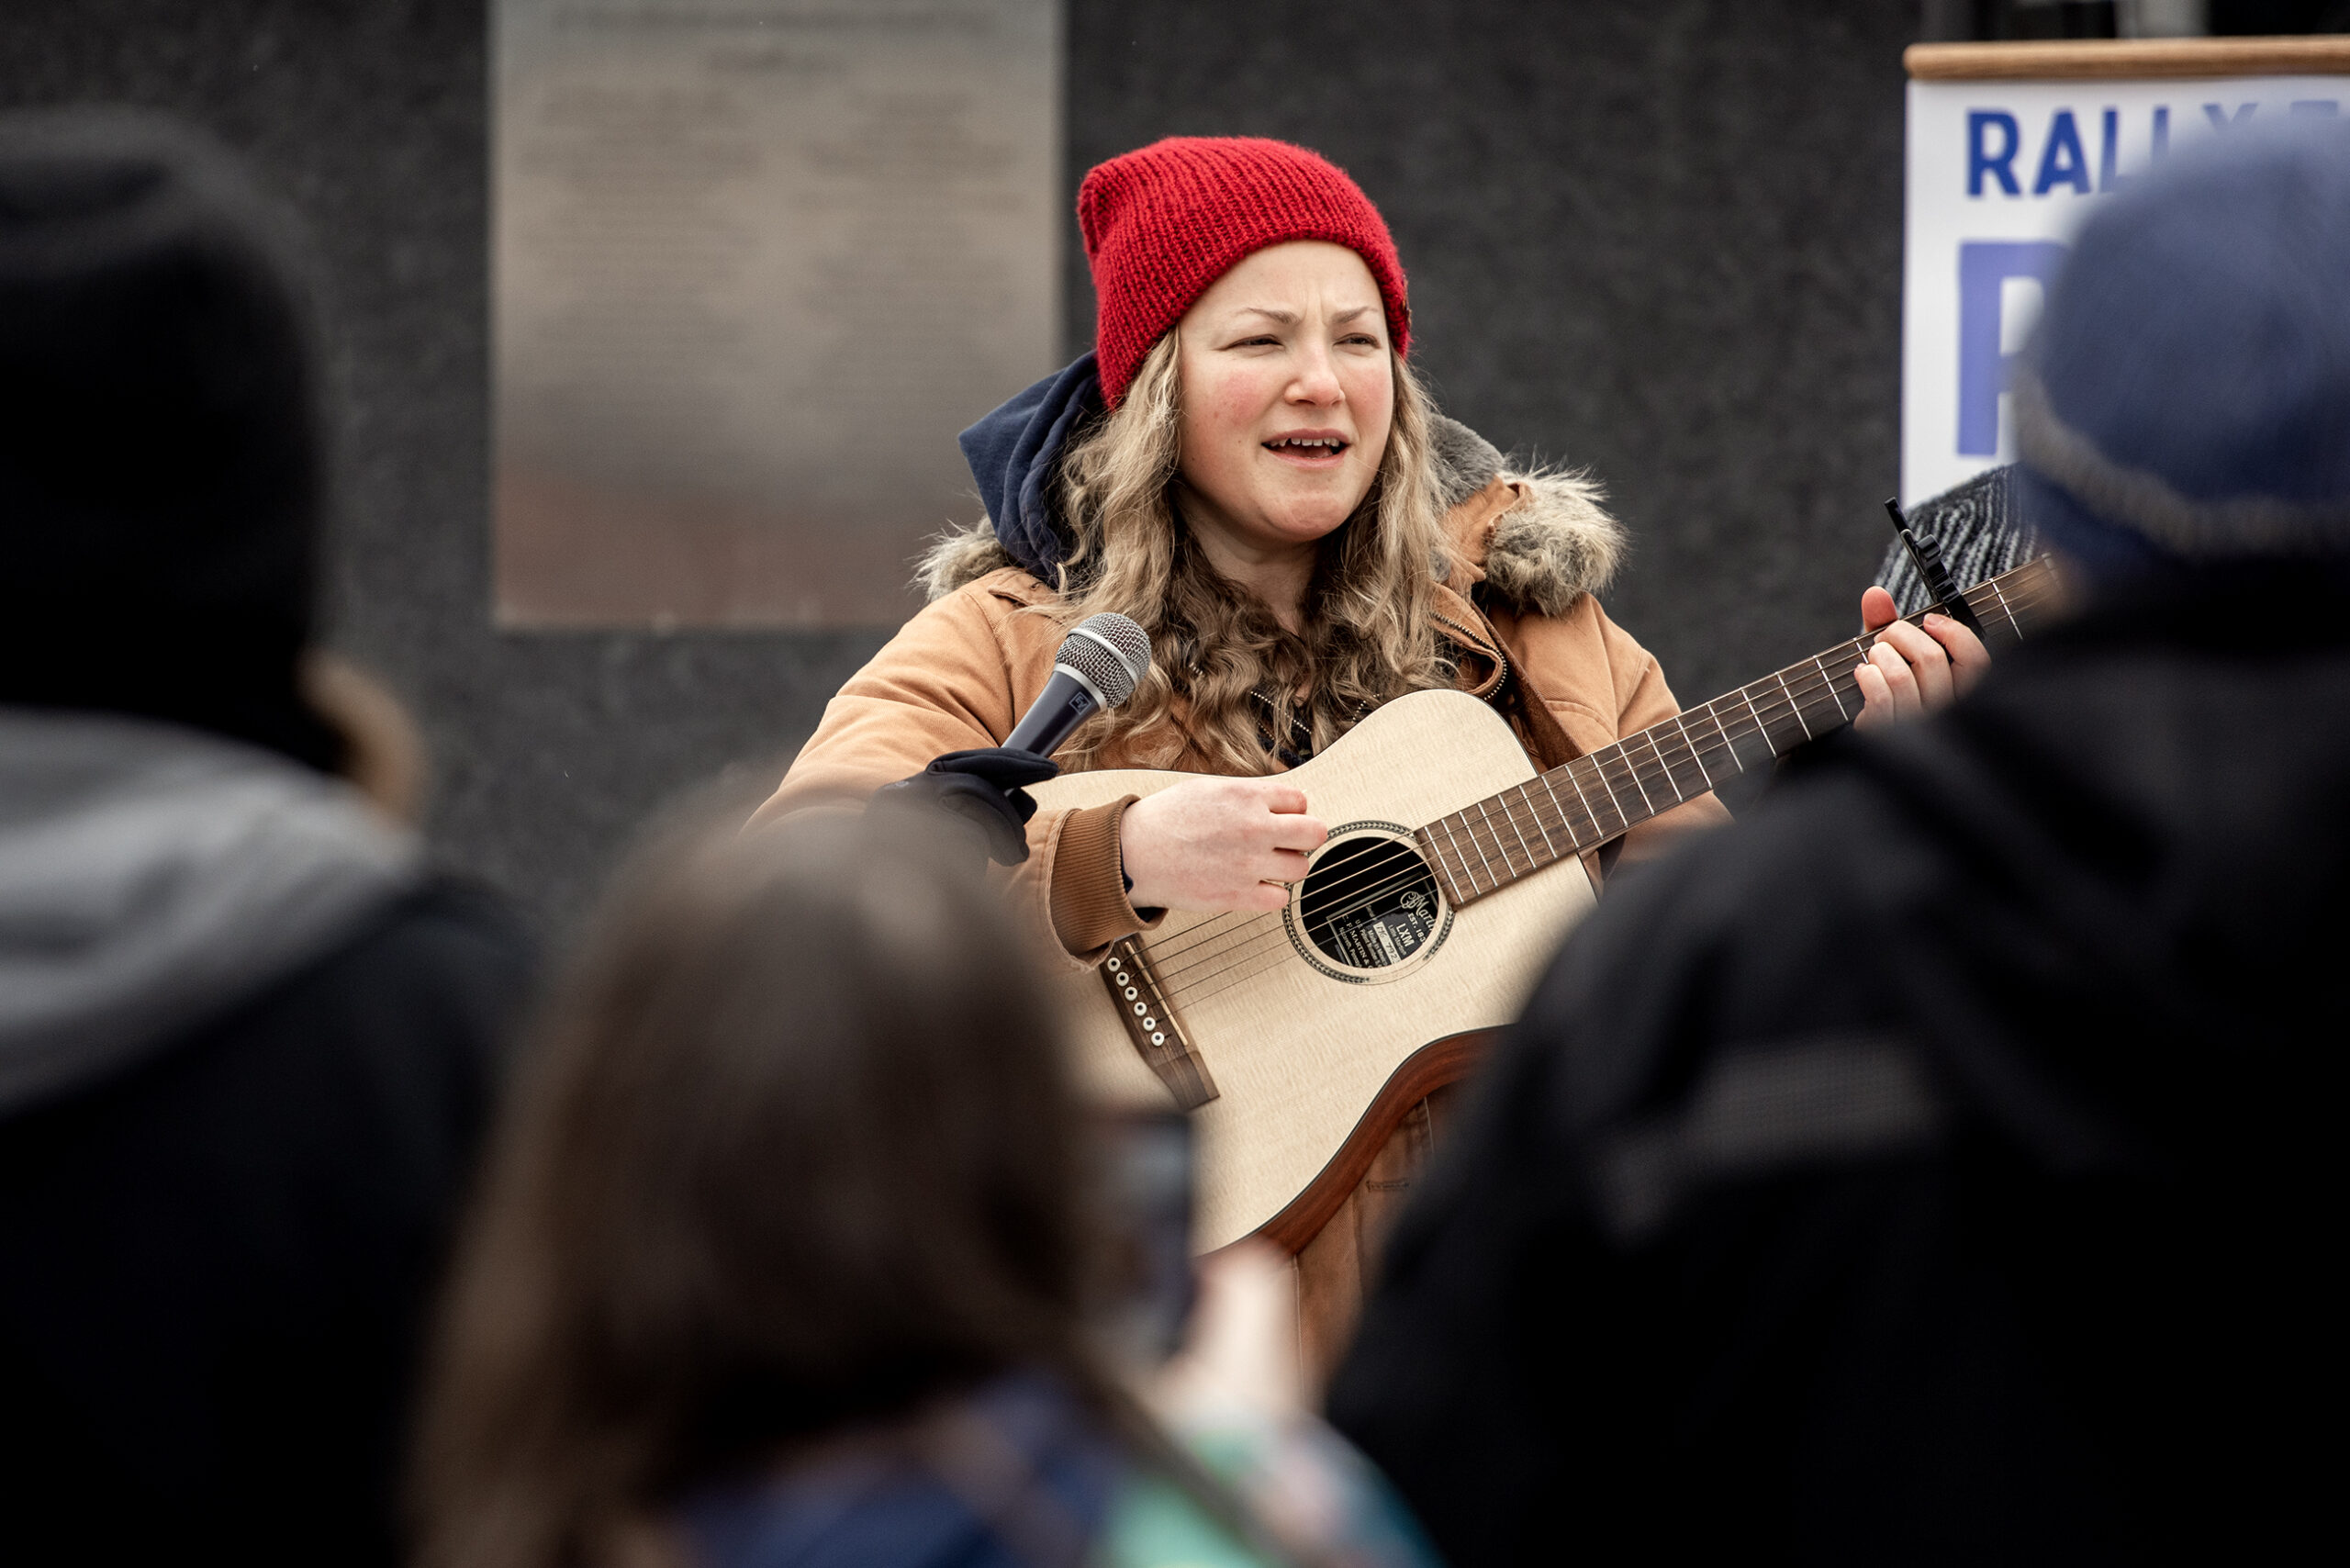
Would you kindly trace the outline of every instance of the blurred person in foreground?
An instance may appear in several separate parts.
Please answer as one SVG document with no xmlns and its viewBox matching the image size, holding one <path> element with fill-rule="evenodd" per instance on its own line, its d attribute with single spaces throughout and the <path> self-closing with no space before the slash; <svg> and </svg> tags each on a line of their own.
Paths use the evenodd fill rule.
<svg viewBox="0 0 2350 1568">
<path fill-rule="evenodd" d="M 1102 1337 L 1113 1219 L 1098 1206 L 1104 1147 L 1088 1137 L 1044 991 L 968 851 L 912 816 L 810 815 L 747 838 L 719 833 L 653 851 L 621 888 L 551 1010 L 504 1126 L 455 1282 L 420 1450 L 418 1486 L 426 1563 L 442 1568 L 662 1562 L 730 1568 L 1248 1564 L 1292 1562 L 1405 1568 L 1430 1561 L 1367 1466 L 1300 1409 L 1295 1314 L 1282 1261 L 1242 1253 L 1211 1272 L 1196 1347 L 1153 1381 L 1153 1395 L 1186 1431 L 1180 1448 L 1135 1398 Z"/>
<path fill-rule="evenodd" d="M 2002 663 L 1950 711 L 1829 746 L 1743 823 L 1630 879 L 1567 945 L 1422 1201 L 1408 1213 L 1331 1406 L 1335 1421 L 1386 1469 L 1455 1563 L 1501 1563 L 1572 1551 L 1591 1560 L 1933 1562 L 2277 1560 L 2337 1536 L 2322 1426 L 2339 1400 L 2340 958 L 2350 938 L 2350 140 L 2333 131 L 2182 154 L 2091 217 L 2053 291 L 2016 399 L 2031 516 L 2071 567 L 2074 618 Z"/>
<path fill-rule="evenodd" d="M 0 118 L 0 1540 L 14 1561 L 397 1562 L 397 1483 L 414 1342 L 481 1124 L 500 1028 L 526 977 L 525 948 L 502 911 L 427 872 L 404 825 L 419 766 L 410 734 L 387 695 L 311 651 L 314 564 L 330 471 L 308 292 L 283 220 L 219 148 L 170 121 L 86 112 Z"/>
</svg>

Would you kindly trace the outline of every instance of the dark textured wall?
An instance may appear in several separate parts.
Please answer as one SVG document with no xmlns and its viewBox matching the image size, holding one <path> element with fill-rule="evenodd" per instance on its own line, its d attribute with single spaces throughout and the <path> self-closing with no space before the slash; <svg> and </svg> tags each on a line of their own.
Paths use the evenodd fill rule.
<svg viewBox="0 0 2350 1568">
<path fill-rule="evenodd" d="M 1884 538 L 1874 503 L 1895 487 L 1902 73 L 1917 7 L 1901 0 L 1590 0 L 1551 5 L 1402 0 L 1334 12 L 1326 4 L 1070 2 L 1068 88 L 1070 185 L 1090 162 L 1165 133 L 1260 132 L 1316 145 L 1351 170 L 1388 214 L 1413 279 L 1416 356 L 1448 408 L 1505 446 L 1594 467 L 1607 482 L 1639 546 L 1609 609 L 1660 655 L 1684 700 L 1695 700 L 1844 636 Z M 444 856 L 516 890 L 549 919 L 566 919 L 632 825 L 659 801 L 731 764 L 757 773 L 791 749 L 878 635 L 501 634 L 489 627 L 487 564 L 486 20 L 478 0 L 11 0 L 0 8 L 0 104 L 124 101 L 182 110 L 245 151 L 308 218 L 322 259 L 341 413 L 343 498 L 332 558 L 332 640 L 386 677 L 420 712 L 437 762 L 431 831 Z M 1070 224 L 1071 343 L 1090 339 L 1090 302 Z"/>
</svg>

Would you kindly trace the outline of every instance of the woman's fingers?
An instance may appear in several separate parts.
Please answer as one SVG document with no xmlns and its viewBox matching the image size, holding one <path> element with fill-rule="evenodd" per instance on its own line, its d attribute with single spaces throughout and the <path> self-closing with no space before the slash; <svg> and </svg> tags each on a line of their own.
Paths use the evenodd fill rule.
<svg viewBox="0 0 2350 1568">
<path fill-rule="evenodd" d="M 1854 677 L 1865 706 L 1855 724 L 1869 728 L 1890 719 L 1938 709 L 1972 687 L 1990 665 L 1989 655 L 1977 635 L 1957 621 L 1938 612 L 1923 617 L 1922 627 L 1897 618 L 1895 602 L 1885 589 L 1872 587 L 1862 595 L 1862 620 L 1876 642 Z"/>
<path fill-rule="evenodd" d="M 1203 778 L 1186 781 L 1134 803 L 1124 816 L 1121 832 L 1122 867 L 1136 906 L 1199 911 L 1278 909 L 1286 899 L 1285 887 L 1304 878 L 1310 852 L 1326 840 L 1326 825 L 1308 813 L 1306 795 L 1293 784 L 1273 779 Z"/>
<path fill-rule="evenodd" d="M 1864 700 L 1863 711 L 1855 722 L 1864 728 L 1914 715 L 1921 710 L 1918 677 L 1911 665 L 1888 644 L 1882 643 L 1872 648 L 1854 674 Z"/>
<path fill-rule="evenodd" d="M 1260 786 L 1261 797 L 1267 809 L 1275 813 L 1304 813 L 1308 809 L 1307 797 L 1302 790 L 1293 785 L 1275 780 L 1266 780 Z"/>
<path fill-rule="evenodd" d="M 1260 881 L 1238 892 L 1231 907 L 1264 912 L 1281 910 L 1290 900 L 1290 889 L 1286 885 L 1271 881 Z"/>
<path fill-rule="evenodd" d="M 1893 696 L 1896 711 L 1902 717 L 1914 717 L 1925 710 L 1928 700 L 1934 696 L 1935 668 L 1927 662 L 1908 657 L 1901 650 L 1889 648 L 1874 653 L 1875 660 L 1886 675 Z"/>
<path fill-rule="evenodd" d="M 1954 689 L 1962 693 L 1971 688 L 1988 667 L 1990 659 L 1987 650 L 1974 632 L 1954 619 L 1937 613 L 1925 616 L 1924 631 L 1946 650 L 1951 666 Z"/>
<path fill-rule="evenodd" d="M 1863 710 L 1853 721 L 1855 728 L 1863 730 L 1875 728 L 1896 718 L 1891 690 L 1884 672 L 1869 658 L 1865 657 L 1855 666 L 1854 678 L 1863 700 Z"/>
<path fill-rule="evenodd" d="M 1928 708 L 1942 706 L 1953 695 L 1948 654 L 1942 642 L 1916 626 L 1897 621 L 1880 631 L 1870 658 L 1885 669 L 1897 698 L 1902 694 L 1905 676 L 1916 697 Z"/>
<path fill-rule="evenodd" d="M 1321 846 L 1327 837 L 1326 828 L 1315 817 L 1297 815 L 1277 815 L 1272 818 L 1268 843 L 1275 849 L 1281 851 L 1309 851 Z"/>
<path fill-rule="evenodd" d="M 1267 879 L 1286 882 L 1293 882 L 1304 878 L 1308 868 L 1309 857 L 1306 854 L 1291 850 L 1278 849 L 1271 852 L 1268 858 L 1269 868 Z"/>
</svg>

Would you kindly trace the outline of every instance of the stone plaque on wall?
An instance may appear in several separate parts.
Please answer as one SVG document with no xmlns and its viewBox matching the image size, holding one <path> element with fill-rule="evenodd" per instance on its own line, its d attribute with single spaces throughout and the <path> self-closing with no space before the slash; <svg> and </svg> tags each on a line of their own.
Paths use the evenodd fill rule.
<svg viewBox="0 0 2350 1568">
<path fill-rule="evenodd" d="M 1056 364 L 1060 163 L 1058 0 L 496 0 L 494 183 L 495 575 L 498 622 L 511 627 L 815 627 L 893 625 L 916 608 L 909 564 L 927 535 L 979 510 L 954 439 L 959 430 Z"/>
</svg>

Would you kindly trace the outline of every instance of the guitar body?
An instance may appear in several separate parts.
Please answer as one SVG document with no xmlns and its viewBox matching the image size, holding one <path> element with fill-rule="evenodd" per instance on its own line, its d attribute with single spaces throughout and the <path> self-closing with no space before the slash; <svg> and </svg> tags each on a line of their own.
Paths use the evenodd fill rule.
<svg viewBox="0 0 2350 1568">
<path fill-rule="evenodd" d="M 1415 828 L 1534 778 L 1536 771 L 1505 722 L 1475 697 L 1427 690 L 1384 704 L 1328 749 L 1288 774 L 1332 834 L 1281 913 L 1170 916 L 1127 954 L 1118 979 L 1147 964 L 1153 984 L 1109 986 L 1101 972 L 1064 977 L 1062 1003 L 1072 1026 L 1082 1080 L 1099 1099 L 1165 1106 L 1175 1098 L 1143 1054 L 1150 1036 L 1175 1025 L 1214 1091 L 1193 1113 L 1201 1148 L 1194 1244 L 1203 1252 L 1264 1230 L 1294 1248 L 1331 1213 L 1378 1140 L 1418 1095 L 1456 1075 L 1466 1047 L 1445 1039 L 1513 1020 L 1562 936 L 1595 903 L 1588 876 L 1571 859 L 1454 909 L 1411 838 Z M 1030 790 L 1048 809 L 1083 807 L 1163 790 L 1195 776 L 1138 769 L 1068 774 Z"/>
<path fill-rule="evenodd" d="M 1452 690 L 1412 693 L 1375 711 L 1330 748 L 1289 774 L 1332 834 L 1279 913 L 1170 916 L 1157 932 L 1115 945 L 1101 969 L 1063 980 L 1085 1082 L 1108 1101 L 1191 1110 L 1201 1139 L 1194 1245 L 1205 1251 L 1259 1232 L 1294 1250 L 1322 1226 L 1414 1101 L 1466 1070 L 1487 1031 L 1514 1018 L 1558 943 L 1595 901 L 1575 857 L 1851 721 L 1864 703 L 1853 673 L 1875 639 L 1870 633 L 1538 775 L 1505 723 L 1479 700 Z M 2043 557 L 2018 566 L 1960 595 L 1995 648 L 2020 641 L 2065 596 Z M 1192 775 L 1131 770 L 1066 775 L 1030 790 L 1048 807 L 1084 807 L 1166 789 Z"/>
</svg>

